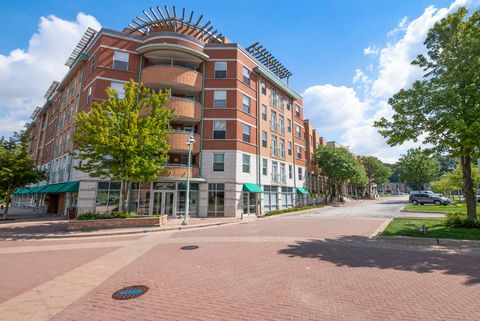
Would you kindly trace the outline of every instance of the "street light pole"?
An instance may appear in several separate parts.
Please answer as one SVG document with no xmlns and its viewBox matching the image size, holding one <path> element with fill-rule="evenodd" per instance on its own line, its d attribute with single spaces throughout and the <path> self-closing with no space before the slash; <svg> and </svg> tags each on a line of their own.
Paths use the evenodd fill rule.
<svg viewBox="0 0 480 321">
<path fill-rule="evenodd" d="M 187 140 L 188 150 L 188 158 L 187 173 L 186 194 L 185 203 L 186 201 L 185 208 L 185 214 L 184 219 L 182 223 L 182 225 L 188 225 L 189 223 L 189 201 L 190 195 L 189 197 L 190 190 L 190 186 L 191 166 L 191 152 L 192 146 L 195 141 L 193 135 L 194 134 L 190 134 Z"/>
</svg>

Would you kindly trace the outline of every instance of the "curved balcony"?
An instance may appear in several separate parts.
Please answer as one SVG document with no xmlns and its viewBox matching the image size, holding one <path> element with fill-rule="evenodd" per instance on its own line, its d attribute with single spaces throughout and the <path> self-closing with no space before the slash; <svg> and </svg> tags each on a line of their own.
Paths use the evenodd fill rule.
<svg viewBox="0 0 480 321">
<path fill-rule="evenodd" d="M 171 110 L 174 110 L 174 114 L 177 121 L 184 122 L 199 122 L 201 119 L 201 103 L 193 101 L 188 99 L 176 97 L 171 97 L 168 102 L 166 107 Z"/>
<path fill-rule="evenodd" d="M 199 92 L 202 88 L 202 82 L 203 78 L 202 74 L 194 70 L 182 66 L 168 65 L 154 65 L 142 69 L 141 82 L 149 87 L 156 88 L 175 88 Z"/>
<path fill-rule="evenodd" d="M 187 141 L 189 137 L 190 133 L 181 131 L 178 131 L 171 133 L 168 139 L 168 143 L 170 147 L 170 153 L 188 153 L 188 148 Z M 199 153 L 200 149 L 200 135 L 194 133 L 195 142 L 192 147 L 192 154 Z"/>
<path fill-rule="evenodd" d="M 183 178 L 187 178 L 188 172 L 188 167 L 184 165 L 172 164 L 167 164 L 166 167 L 167 171 L 164 173 L 160 175 L 162 176 L 166 176 Z M 199 176 L 199 168 L 197 167 L 191 167 L 191 171 L 190 176 L 192 178 L 198 178 Z"/>
</svg>

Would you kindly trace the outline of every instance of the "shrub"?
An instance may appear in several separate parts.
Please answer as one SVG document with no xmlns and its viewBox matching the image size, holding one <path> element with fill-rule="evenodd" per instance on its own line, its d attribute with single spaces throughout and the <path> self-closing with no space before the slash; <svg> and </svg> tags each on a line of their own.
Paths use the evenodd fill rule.
<svg viewBox="0 0 480 321">
<path fill-rule="evenodd" d="M 285 213 L 298 211 L 316 208 L 323 207 L 323 205 L 318 205 L 320 206 L 311 206 L 295 207 L 287 209 L 277 210 L 270 211 L 265 214 L 265 216 L 269 216 L 281 214 Z"/>
<path fill-rule="evenodd" d="M 480 222 L 479 220 L 475 220 L 469 219 L 466 213 L 464 212 L 455 212 L 451 213 L 448 213 L 445 221 L 445 225 L 449 227 L 454 227 L 473 228 L 480 228 Z"/>
<path fill-rule="evenodd" d="M 85 213 L 78 215 L 76 219 L 79 220 L 90 220 L 109 219 L 122 219 L 127 218 L 144 217 L 144 215 L 140 215 L 130 212 L 119 212 L 117 213 L 102 214 L 94 213 Z"/>
</svg>

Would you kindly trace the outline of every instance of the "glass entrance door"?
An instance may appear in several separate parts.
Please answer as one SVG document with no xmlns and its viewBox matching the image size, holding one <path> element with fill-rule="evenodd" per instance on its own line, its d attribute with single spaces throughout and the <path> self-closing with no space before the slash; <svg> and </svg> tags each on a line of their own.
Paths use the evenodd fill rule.
<svg viewBox="0 0 480 321">
<path fill-rule="evenodd" d="M 165 215 L 172 216 L 174 213 L 174 208 L 175 192 L 171 191 L 154 191 L 152 195 L 151 204 L 151 215 Z"/>
<path fill-rule="evenodd" d="M 243 213 L 247 215 L 252 214 L 256 214 L 256 193 L 244 192 L 243 195 Z"/>
<path fill-rule="evenodd" d="M 165 200 L 164 205 L 165 203 L 164 211 L 164 215 L 172 216 L 174 212 L 174 192 L 163 192 L 165 197 Z"/>
</svg>

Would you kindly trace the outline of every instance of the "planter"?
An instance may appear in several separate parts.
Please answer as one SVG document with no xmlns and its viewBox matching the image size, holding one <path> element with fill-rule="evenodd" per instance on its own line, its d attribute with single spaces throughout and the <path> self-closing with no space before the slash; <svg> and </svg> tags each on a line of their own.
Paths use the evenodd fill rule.
<svg viewBox="0 0 480 321">
<path fill-rule="evenodd" d="M 159 217 L 147 217 L 116 219 L 109 219 L 87 220 L 73 220 L 68 222 L 68 231 L 77 230 L 97 229 L 114 228 L 146 227 L 159 226 L 164 225 L 167 221 L 167 214 Z"/>
</svg>

